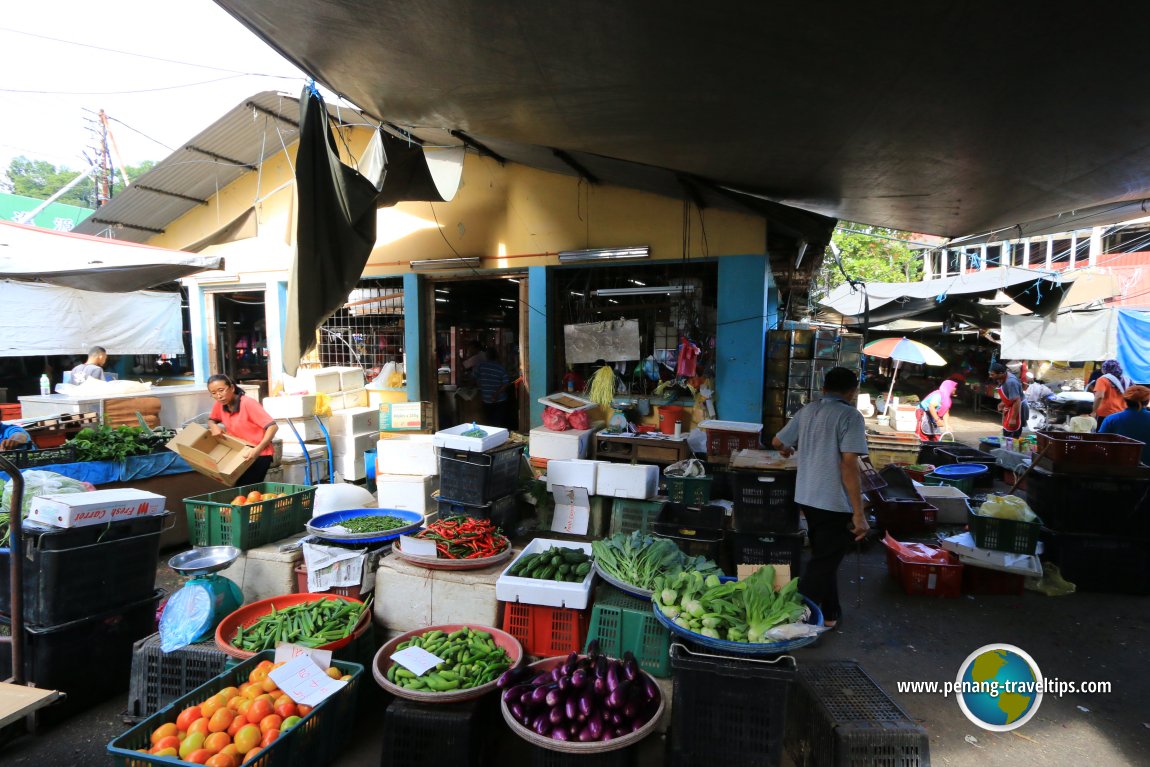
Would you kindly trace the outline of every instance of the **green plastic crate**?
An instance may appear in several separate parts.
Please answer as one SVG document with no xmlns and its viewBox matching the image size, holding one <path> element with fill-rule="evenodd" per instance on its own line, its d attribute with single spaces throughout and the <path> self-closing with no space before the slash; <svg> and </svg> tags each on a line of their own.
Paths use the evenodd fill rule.
<svg viewBox="0 0 1150 767">
<path fill-rule="evenodd" d="M 333 666 L 352 676 L 346 688 L 329 697 L 317 706 L 298 724 L 285 733 L 253 759 L 244 763 L 248 767 L 314 767 L 334 762 L 344 744 L 350 740 L 354 726 L 357 695 L 363 673 L 363 665 L 333 660 Z M 226 687 L 237 686 L 247 680 L 252 669 L 263 660 L 274 661 L 274 651 L 269 650 L 256 655 L 176 700 L 108 744 L 108 751 L 116 767 L 170 766 L 179 762 L 171 758 L 148 755 L 136 750 L 150 746 L 150 735 L 161 724 L 174 721 L 179 712 L 190 706 L 199 704 Z"/>
<path fill-rule="evenodd" d="M 947 477 L 938 475 L 934 473 L 929 473 L 924 476 L 923 481 L 923 485 L 934 486 L 950 486 L 958 489 L 969 496 L 974 494 L 974 477 Z"/>
<path fill-rule="evenodd" d="M 637 530 L 644 534 L 650 533 L 651 524 L 658 516 L 664 507 L 665 501 L 661 499 L 647 500 L 642 500 L 615 498 L 612 504 L 610 534 L 622 533 L 628 534 Z"/>
<path fill-rule="evenodd" d="M 1031 555 L 1036 553 L 1040 530 L 1042 525 L 1041 520 L 1030 522 L 997 518 L 981 514 L 971 508 L 968 516 L 970 528 L 976 547 L 1018 554 Z"/>
<path fill-rule="evenodd" d="M 665 477 L 667 496 L 671 502 L 695 506 L 705 504 L 710 500 L 713 477 L 707 476 L 703 477 Z"/>
<path fill-rule="evenodd" d="M 188 520 L 191 545 L 196 546 L 232 545 L 244 552 L 302 531 L 312 515 L 315 487 L 274 483 L 259 483 L 201 495 L 184 499 Z M 283 494 L 283 497 L 240 506 L 231 506 L 231 500 L 239 495 L 247 495 L 254 490 Z"/>
<path fill-rule="evenodd" d="M 669 650 L 671 639 L 669 631 L 660 624 L 653 614 L 651 602 L 627 594 L 604 582 L 597 588 L 587 641 L 598 640 L 601 652 L 613 657 L 621 657 L 627 651 L 632 651 L 641 669 L 657 677 L 669 677 L 671 673 Z"/>
</svg>

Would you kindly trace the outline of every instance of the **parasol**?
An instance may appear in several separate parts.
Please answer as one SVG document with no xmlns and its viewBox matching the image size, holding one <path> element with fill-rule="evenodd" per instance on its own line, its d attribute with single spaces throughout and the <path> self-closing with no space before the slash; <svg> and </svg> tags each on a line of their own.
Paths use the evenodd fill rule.
<svg viewBox="0 0 1150 767">
<path fill-rule="evenodd" d="M 892 359 L 896 362 L 887 399 L 888 404 L 893 394 L 893 389 L 899 366 L 904 361 L 910 363 L 937 366 L 945 365 L 947 361 L 927 345 L 904 338 L 888 338 L 876 340 L 863 348 L 863 354 L 876 357 Z"/>
</svg>

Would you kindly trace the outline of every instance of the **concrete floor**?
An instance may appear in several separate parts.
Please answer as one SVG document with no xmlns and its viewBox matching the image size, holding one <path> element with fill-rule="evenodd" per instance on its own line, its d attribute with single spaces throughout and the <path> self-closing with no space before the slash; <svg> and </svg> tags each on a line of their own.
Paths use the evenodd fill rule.
<svg viewBox="0 0 1150 767">
<path fill-rule="evenodd" d="M 798 663 L 828 659 L 855 659 L 930 734 L 931 762 L 938 767 L 998 767 L 1150 764 L 1150 598 L 1084 593 L 1052 598 L 1027 591 L 1024 595 L 943 599 L 905 596 L 887 573 L 882 547 L 874 545 L 845 560 L 840 576 L 846 607 L 842 628 L 823 637 L 817 645 L 795 652 Z M 1045 676 L 1068 681 L 1108 681 L 1114 689 L 1108 694 L 1081 694 L 1059 698 L 1046 695 L 1036 716 L 1018 731 L 1001 734 L 980 730 L 966 719 L 955 700 L 933 695 L 897 693 L 898 681 L 953 681 L 964 658 L 982 645 L 1002 642 L 1018 645 L 1035 659 Z M 90 765 L 107 764 L 106 744 L 126 729 L 119 716 L 126 706 L 125 693 L 64 723 L 0 747 L 0 763 L 16 765 L 67 764 Z M 358 767 L 380 764 L 383 703 L 377 696 L 365 702 L 345 751 L 335 764 Z M 960 440 L 971 441 L 994 430 L 993 415 L 978 417 L 960 413 L 954 419 Z M 661 764 L 662 743 L 653 739 L 643 749 L 641 764 Z M 523 751 L 506 746 L 497 763 L 511 765 L 523 763 Z"/>
</svg>

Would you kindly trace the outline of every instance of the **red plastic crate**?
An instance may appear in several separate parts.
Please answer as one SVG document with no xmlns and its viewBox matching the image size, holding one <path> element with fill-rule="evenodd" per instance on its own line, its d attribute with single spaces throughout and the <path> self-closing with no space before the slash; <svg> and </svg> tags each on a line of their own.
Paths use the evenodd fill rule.
<svg viewBox="0 0 1150 767">
<path fill-rule="evenodd" d="M 22 418 L 22 405 L 18 403 L 2 403 L 0 406 L 0 420 L 5 421 L 18 420 Z"/>
<path fill-rule="evenodd" d="M 759 449 L 760 432 L 731 431 L 718 429 L 704 429 L 707 436 L 707 460 L 716 463 L 726 463 L 734 452 L 746 449 Z"/>
<path fill-rule="evenodd" d="M 544 658 L 582 651 L 588 632 L 590 620 L 590 609 L 580 610 L 526 604 L 517 602 L 503 602 L 502 629 L 516 638 L 529 655 Z"/>
<path fill-rule="evenodd" d="M 923 595 L 956 598 L 961 596 L 962 591 L 964 567 L 955 554 L 946 552 L 950 564 L 933 564 L 913 562 L 900 557 L 891 547 L 886 547 L 888 572 L 899 581 L 905 593 L 912 596 Z"/>
<path fill-rule="evenodd" d="M 1025 575 L 1008 573 L 981 567 L 965 565 L 962 572 L 962 593 L 973 595 L 1022 595 L 1024 591 Z"/>
<path fill-rule="evenodd" d="M 51 431 L 35 431 L 31 433 L 33 442 L 38 449 L 44 449 L 58 447 L 65 444 L 69 436 L 62 430 L 53 430 Z"/>
<path fill-rule="evenodd" d="M 1115 434 L 1052 432 L 1039 431 L 1037 435 L 1037 453 L 1055 462 L 1063 461 L 1081 464 L 1128 466 L 1136 466 L 1140 464 L 1143 443 L 1130 438 Z"/>
</svg>

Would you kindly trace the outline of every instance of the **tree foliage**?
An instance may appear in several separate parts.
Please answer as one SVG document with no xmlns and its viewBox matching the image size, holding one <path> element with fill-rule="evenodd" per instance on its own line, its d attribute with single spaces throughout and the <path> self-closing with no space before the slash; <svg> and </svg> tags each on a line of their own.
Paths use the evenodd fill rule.
<svg viewBox="0 0 1150 767">
<path fill-rule="evenodd" d="M 897 230 L 842 221 L 831 239 L 838 249 L 842 270 L 829 246 L 821 270 L 816 280 L 819 293 L 824 294 L 846 281 L 843 271 L 852 279 L 868 282 L 895 282 L 914 281 L 922 278 L 922 252 L 898 240 L 910 240 L 914 234 Z"/>
<path fill-rule="evenodd" d="M 44 160 L 34 160 L 21 156 L 11 161 L 4 178 L 0 178 L 0 186 L 14 194 L 45 200 L 76 178 L 82 172 L 63 166 L 57 166 Z M 60 203 L 95 209 L 97 198 L 95 178 L 89 176 L 56 200 Z M 128 176 L 133 182 L 155 165 L 155 161 L 146 161 L 138 165 L 127 167 Z M 113 196 L 124 189 L 122 174 L 117 170 L 112 190 Z"/>
</svg>

